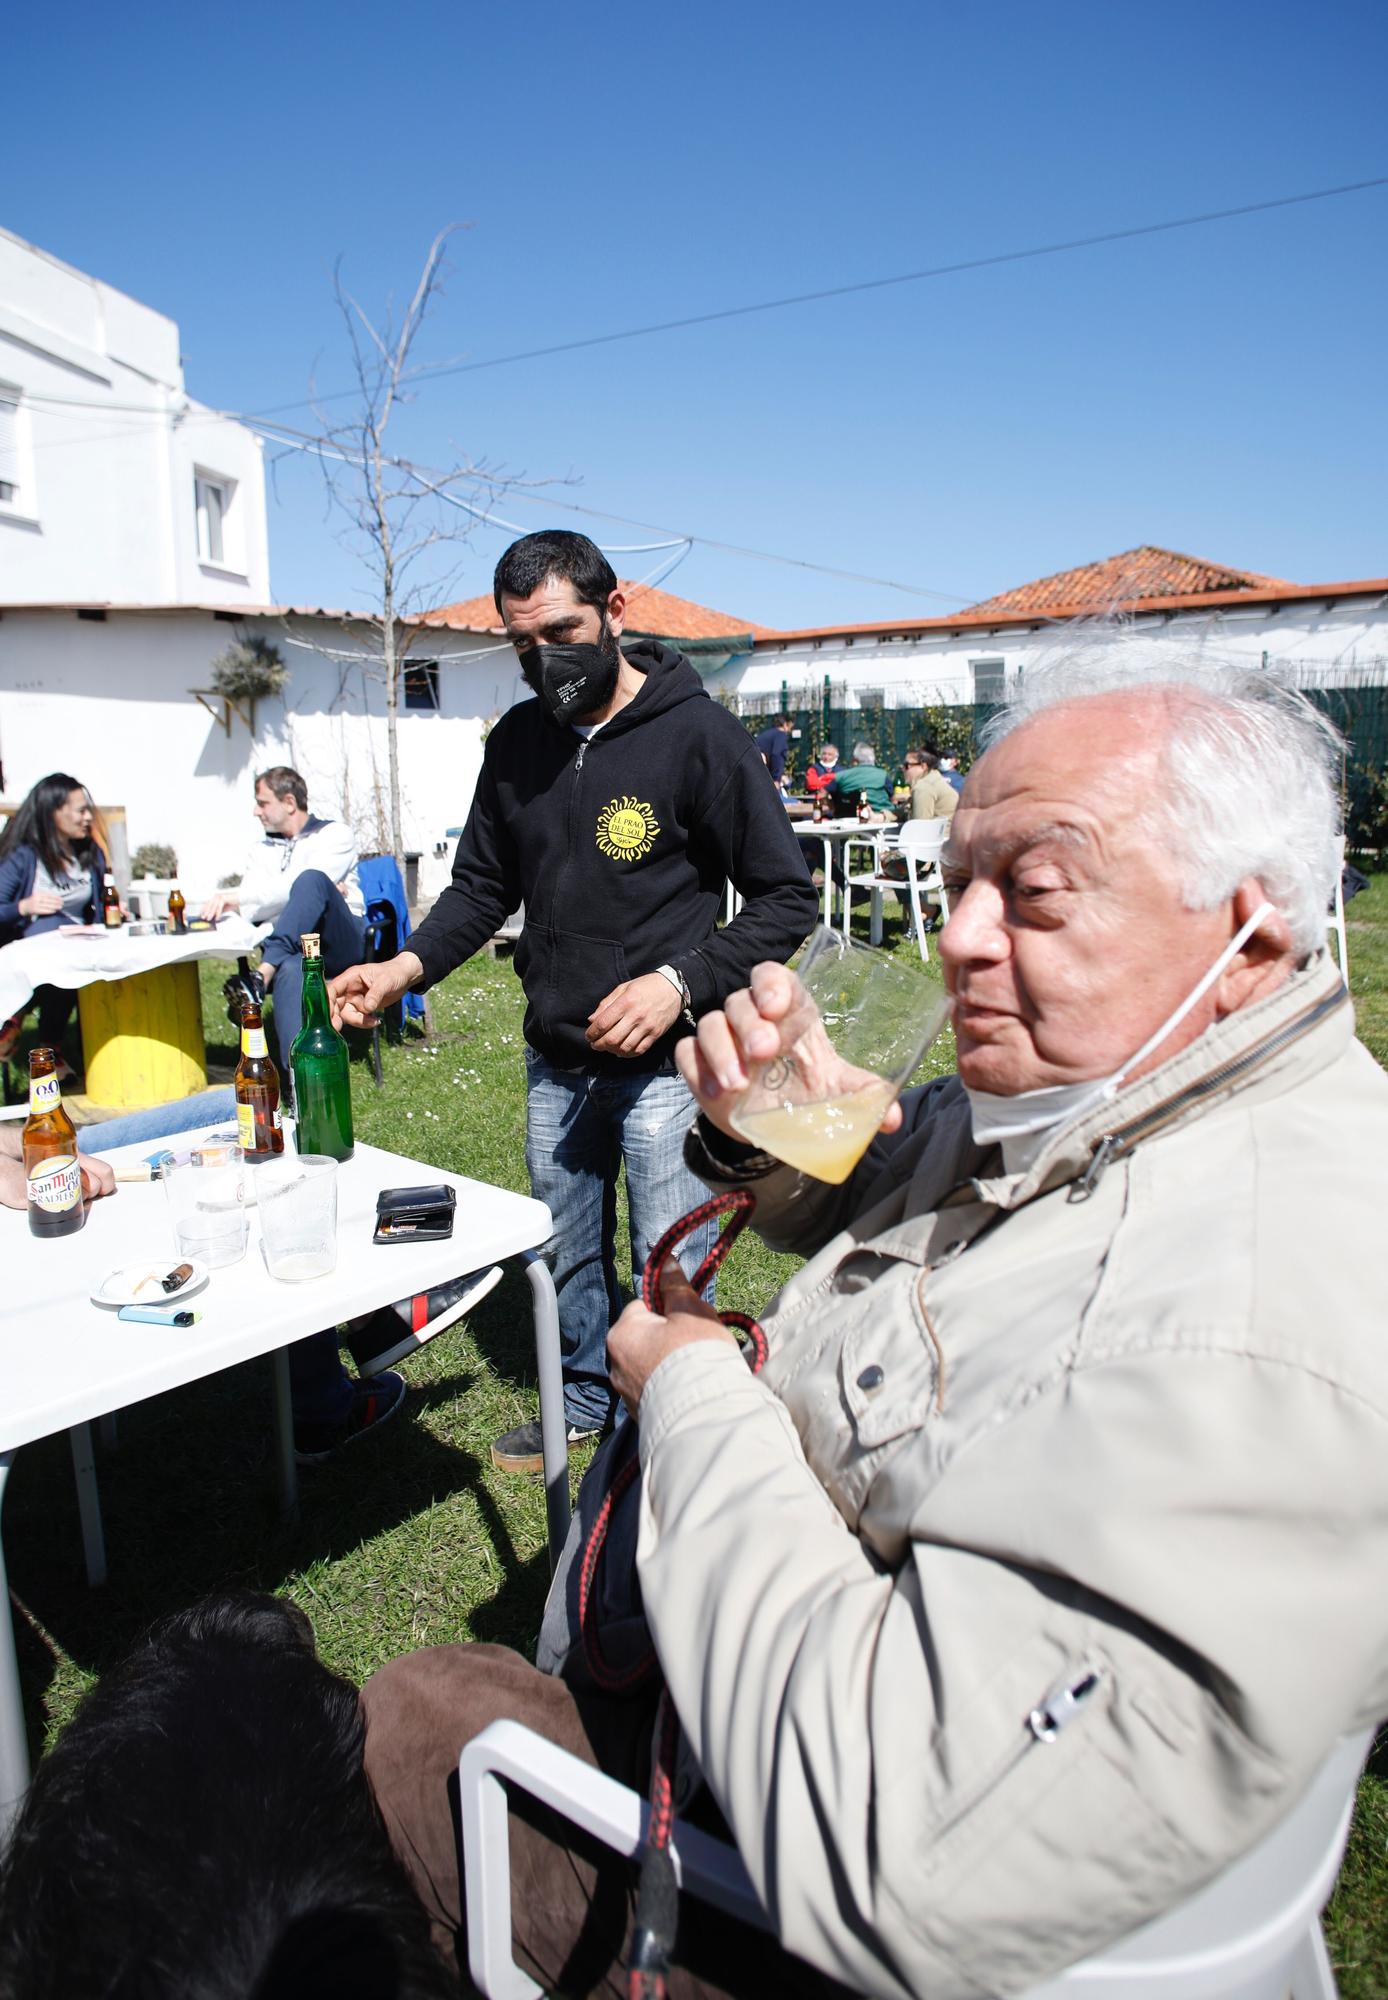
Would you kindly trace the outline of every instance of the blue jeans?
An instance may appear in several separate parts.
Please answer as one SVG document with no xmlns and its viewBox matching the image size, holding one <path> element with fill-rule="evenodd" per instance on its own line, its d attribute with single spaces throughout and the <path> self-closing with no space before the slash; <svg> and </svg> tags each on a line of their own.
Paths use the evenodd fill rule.
<svg viewBox="0 0 1388 2000">
<path fill-rule="evenodd" d="M 119 1145 L 158 1140 L 235 1117 L 234 1093 L 229 1087 L 205 1091 L 180 1101 L 135 1112 L 78 1129 L 78 1145 L 81 1152 L 98 1153 Z M 338 1356 L 338 1337 L 335 1327 L 294 1342 L 287 1349 L 294 1419 L 308 1423 L 336 1424 L 346 1418 L 355 1389 Z"/>
<path fill-rule="evenodd" d="M 287 1072 L 289 1051 L 302 1026 L 302 961 L 300 939 L 304 933 L 318 933 L 325 976 L 330 979 L 362 960 L 364 949 L 364 920 L 353 915 L 338 889 L 321 870 L 309 869 L 294 881 L 284 908 L 262 946 L 262 960 L 276 968 L 272 989 L 273 1022 L 282 1079 Z"/>
<path fill-rule="evenodd" d="M 708 1197 L 708 1189 L 683 1166 L 683 1141 L 694 1114 L 693 1099 L 675 1069 L 631 1074 L 561 1070 L 526 1048 L 528 1094 L 526 1156 L 533 1194 L 550 1209 L 555 1231 L 540 1252 L 553 1276 L 558 1300 L 567 1423 L 582 1430 L 605 1429 L 619 1409 L 606 1369 L 606 1334 L 624 1304 L 615 1264 L 616 1190 L 619 1170 L 625 1162 L 634 1292 L 639 1298 L 641 1273 L 649 1251 L 666 1229 Z M 680 1247 L 679 1262 L 691 1277 L 719 1234 L 716 1219 L 704 1225 Z"/>
</svg>

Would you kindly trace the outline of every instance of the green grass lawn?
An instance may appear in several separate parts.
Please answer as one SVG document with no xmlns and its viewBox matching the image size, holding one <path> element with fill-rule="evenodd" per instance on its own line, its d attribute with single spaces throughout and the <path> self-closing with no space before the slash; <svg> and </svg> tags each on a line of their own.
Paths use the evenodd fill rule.
<svg viewBox="0 0 1388 2000">
<path fill-rule="evenodd" d="M 537 1412 L 528 1285 L 514 1270 L 463 1327 L 442 1335 L 409 1364 L 409 1414 L 335 1463 L 302 1475 L 301 1520 L 287 1526 L 275 1514 L 269 1363 L 249 1364 L 123 1413 L 118 1450 L 102 1457 L 100 1479 L 110 1562 L 110 1585 L 93 1593 L 85 1585 L 70 1459 L 64 1436 L 21 1451 L 11 1478 L 4 1523 L 21 1663 L 35 1754 L 55 1735 L 92 1679 L 126 1652 L 154 1619 L 225 1583 L 291 1594 L 312 1617 L 325 1661 L 358 1682 L 386 1660 L 416 1647 L 474 1637 L 532 1650 L 547 1582 L 541 1481 L 495 1474 L 487 1451 L 493 1436 Z M 357 1136 L 440 1167 L 525 1193 L 521 997 L 509 961 L 478 958 L 434 991 L 435 1037 L 386 1048 L 384 1088 L 376 1090 L 363 1045 L 352 1071 Z M 1388 1983 L 1388 1756 L 1364 1779 L 1349 1855 L 1326 1925 L 1344 2000 L 1381 2000 Z M 1388 874 L 1349 906 L 1351 978 L 1363 1040 L 1388 1067 Z M 744 1233 L 720 1278 L 720 1303 L 756 1313 L 795 1266 Z M 209 1060 L 230 1065 L 236 1053 L 219 988 L 228 966 L 205 960 L 201 968 Z M 916 953 L 889 921 L 888 944 L 911 959 Z M 931 1065 L 949 1067 L 948 1036 Z M 465 1256 L 467 1217 L 459 1211 L 459 1247 Z"/>
</svg>

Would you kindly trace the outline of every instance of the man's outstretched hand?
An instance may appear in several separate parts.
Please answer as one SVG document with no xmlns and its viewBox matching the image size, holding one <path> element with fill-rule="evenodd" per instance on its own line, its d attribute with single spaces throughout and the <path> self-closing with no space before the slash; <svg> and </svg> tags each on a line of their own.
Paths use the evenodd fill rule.
<svg viewBox="0 0 1388 2000">
<path fill-rule="evenodd" d="M 327 989 L 334 1027 L 372 1028 L 377 1025 L 383 1012 L 401 998 L 425 974 L 422 963 L 414 952 L 404 951 L 389 961 L 352 966 L 329 982 Z"/>
</svg>

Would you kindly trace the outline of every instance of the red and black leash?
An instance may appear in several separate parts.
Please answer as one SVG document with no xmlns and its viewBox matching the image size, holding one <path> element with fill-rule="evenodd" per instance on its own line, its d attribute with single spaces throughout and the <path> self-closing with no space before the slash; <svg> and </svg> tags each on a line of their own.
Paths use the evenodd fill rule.
<svg viewBox="0 0 1388 2000">
<path fill-rule="evenodd" d="M 653 1735 L 649 1825 L 641 1865 L 628 1985 L 629 2000 L 664 2000 L 669 1962 L 675 1939 L 679 1894 L 669 1851 L 674 1821 L 674 1775 L 678 1746 L 678 1718 L 666 1689 L 662 1687 Z M 614 1479 L 584 1546 L 579 1577 L 579 1620 L 588 1667 L 597 1685 L 612 1693 L 629 1692 L 660 1676 L 654 1647 L 632 1666 L 618 1670 L 602 1653 L 593 1586 L 615 1506 L 639 1474 L 639 1458 L 632 1456 Z M 755 1197 L 744 1189 L 713 1196 L 676 1222 L 653 1246 L 642 1275 L 642 1302 L 650 1312 L 663 1312 L 661 1273 L 668 1258 L 689 1235 L 720 1214 L 729 1217 L 714 1245 L 689 1282 L 699 1294 L 721 1266 L 755 1209 Z M 720 1321 L 746 1335 L 745 1354 L 753 1374 L 761 1371 L 767 1356 L 767 1342 L 758 1322 L 746 1314 L 728 1311 L 719 1314 Z"/>
</svg>

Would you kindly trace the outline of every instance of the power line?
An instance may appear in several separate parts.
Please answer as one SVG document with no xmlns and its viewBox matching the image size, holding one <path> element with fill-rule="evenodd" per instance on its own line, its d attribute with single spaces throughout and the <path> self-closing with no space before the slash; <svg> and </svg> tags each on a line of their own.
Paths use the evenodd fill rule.
<svg viewBox="0 0 1388 2000">
<path fill-rule="evenodd" d="M 403 378 L 411 383 L 452 376 L 782 309 L 1127 241 L 1335 198 L 1388 185 L 1387 175 L 1352 183 L 1063 240 L 780 297 L 642 325 L 477 360 L 421 366 Z M 357 387 L 244 412 L 210 411 L 188 412 L 188 421 L 211 415 L 246 421 L 360 395 Z M 159 406 L 98 404 L 84 400 L 35 395 L 26 399 L 52 406 L 125 410 L 133 414 L 167 414 Z"/>
<path fill-rule="evenodd" d="M 1388 175 L 1329 188 L 1079 237 L 1028 248 L 957 261 L 890 276 L 844 284 L 605 333 L 473 361 L 421 367 L 404 378 L 413 383 L 467 373 L 806 304 L 1155 235 L 1337 197 L 1388 185 Z M 280 411 L 312 406 L 308 400 L 268 407 L 248 415 L 270 416 Z M 360 392 L 344 389 L 311 400 L 318 402 L 340 400 Z"/>
</svg>

